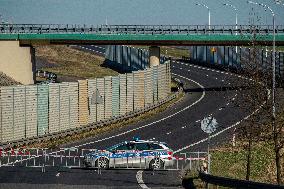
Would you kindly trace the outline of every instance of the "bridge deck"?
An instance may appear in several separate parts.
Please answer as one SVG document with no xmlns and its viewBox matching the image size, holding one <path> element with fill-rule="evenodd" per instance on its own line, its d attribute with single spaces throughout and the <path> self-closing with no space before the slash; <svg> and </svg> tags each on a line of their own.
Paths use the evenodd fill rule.
<svg viewBox="0 0 284 189">
<path fill-rule="evenodd" d="M 138 26 L 117 26 L 119 25 L 112 26 L 106 25 L 94 27 L 62 25 L 9 25 L 0 25 L 0 40 L 19 40 L 23 45 L 44 44 L 98 44 L 143 45 L 249 45 L 253 38 L 255 42 L 261 45 L 272 45 L 273 36 L 272 35 L 273 30 L 271 26 L 259 26 L 255 27 L 249 26 L 210 26 L 210 28 L 207 26 L 151 26 L 142 25 Z M 276 26 L 276 45 L 284 45 L 284 26 Z"/>
</svg>

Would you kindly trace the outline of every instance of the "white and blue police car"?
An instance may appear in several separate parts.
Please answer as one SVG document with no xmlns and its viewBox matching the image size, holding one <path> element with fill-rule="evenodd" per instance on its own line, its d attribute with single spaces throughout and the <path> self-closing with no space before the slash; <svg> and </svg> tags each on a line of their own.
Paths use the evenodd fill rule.
<svg viewBox="0 0 284 189">
<path fill-rule="evenodd" d="M 173 166 L 174 162 L 173 161 L 173 152 L 166 143 L 162 142 L 147 140 L 143 140 L 135 139 L 135 140 L 123 142 L 110 147 L 104 150 L 99 150 L 91 152 L 85 155 L 83 161 L 86 167 L 91 167 L 103 169 L 114 168 L 129 168 L 152 169 L 150 170 L 157 169 L 163 169 L 167 167 Z"/>
</svg>

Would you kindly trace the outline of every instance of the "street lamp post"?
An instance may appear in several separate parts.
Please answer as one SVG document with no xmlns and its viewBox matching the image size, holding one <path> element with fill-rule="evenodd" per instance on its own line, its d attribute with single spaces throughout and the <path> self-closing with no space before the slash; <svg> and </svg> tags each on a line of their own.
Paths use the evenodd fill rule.
<svg viewBox="0 0 284 189">
<path fill-rule="evenodd" d="M 208 9 L 208 26 L 210 30 L 211 28 L 211 15 L 210 10 L 208 6 L 204 4 L 196 3 L 197 6 L 202 6 Z"/>
<path fill-rule="evenodd" d="M 276 116 L 275 99 L 275 89 L 276 85 L 275 76 L 275 62 L 276 58 L 275 56 L 276 52 L 275 37 L 275 14 L 273 10 L 268 6 L 266 4 L 258 3 L 251 1 L 246 1 L 251 4 L 258 5 L 266 9 L 270 10 L 271 13 L 273 18 L 273 43 L 272 66 L 272 115 L 273 123 L 272 121 L 273 126 L 273 130 L 275 130 L 275 122 Z"/>
<path fill-rule="evenodd" d="M 235 11 L 235 23 L 236 35 L 238 35 L 237 28 L 238 30 L 238 10 L 234 5 L 226 3 L 222 4 L 225 6 L 228 6 L 234 9 Z M 236 53 L 238 53 L 237 46 L 236 47 Z"/>
</svg>

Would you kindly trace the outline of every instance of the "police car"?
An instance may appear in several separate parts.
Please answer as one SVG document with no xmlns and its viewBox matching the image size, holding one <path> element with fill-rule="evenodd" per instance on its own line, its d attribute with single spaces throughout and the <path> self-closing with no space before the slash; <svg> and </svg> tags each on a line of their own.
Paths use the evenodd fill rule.
<svg viewBox="0 0 284 189">
<path fill-rule="evenodd" d="M 167 167 L 173 166 L 174 162 L 173 161 L 173 152 L 166 143 L 148 140 L 141 140 L 137 139 L 135 140 L 122 142 L 106 149 L 107 150 L 99 150 L 89 153 L 84 156 L 84 163 L 86 167 L 92 167 L 104 169 L 113 168 L 139 168 L 152 169 L 150 170 L 157 169 L 163 169 Z"/>
</svg>

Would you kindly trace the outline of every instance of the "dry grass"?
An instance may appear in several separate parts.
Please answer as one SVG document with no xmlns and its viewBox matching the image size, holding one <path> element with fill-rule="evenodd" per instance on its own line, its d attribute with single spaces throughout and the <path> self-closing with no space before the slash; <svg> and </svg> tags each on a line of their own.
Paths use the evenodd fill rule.
<svg viewBox="0 0 284 189">
<path fill-rule="evenodd" d="M 177 58 L 182 58 L 182 56 L 190 57 L 189 56 L 189 50 L 183 49 L 179 49 L 174 47 L 166 46 L 161 46 L 160 48 L 161 54 L 168 56 L 174 57 Z M 144 49 L 149 50 L 149 47 L 147 46 L 135 46 L 133 47 Z"/>
<path fill-rule="evenodd" d="M 96 78 L 108 76 L 115 76 L 119 74 L 117 72 L 109 68 L 103 67 L 102 65 L 105 59 L 102 57 L 86 52 L 78 50 L 65 46 L 37 46 L 36 49 L 36 57 L 43 59 L 51 64 L 47 67 L 41 69 L 43 70 L 55 73 L 61 76 L 72 76 L 86 79 L 89 78 Z"/>
</svg>

